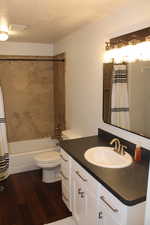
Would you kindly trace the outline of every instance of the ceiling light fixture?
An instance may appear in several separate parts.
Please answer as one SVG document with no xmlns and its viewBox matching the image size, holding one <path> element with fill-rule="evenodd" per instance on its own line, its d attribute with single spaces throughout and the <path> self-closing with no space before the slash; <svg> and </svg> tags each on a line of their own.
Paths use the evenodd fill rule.
<svg viewBox="0 0 150 225">
<path fill-rule="evenodd" d="M 2 31 L 0 31 L 0 41 L 6 41 L 8 38 L 8 32 Z"/>
</svg>

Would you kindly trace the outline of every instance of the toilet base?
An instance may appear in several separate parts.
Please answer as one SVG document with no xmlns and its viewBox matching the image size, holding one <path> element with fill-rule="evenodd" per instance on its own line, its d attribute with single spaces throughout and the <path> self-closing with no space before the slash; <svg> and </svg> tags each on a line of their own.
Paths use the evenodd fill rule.
<svg viewBox="0 0 150 225">
<path fill-rule="evenodd" d="M 61 180 L 60 173 L 60 166 L 58 166 L 54 168 L 43 168 L 42 175 L 42 181 L 45 183 L 51 183 L 56 182 L 60 180 Z"/>
</svg>

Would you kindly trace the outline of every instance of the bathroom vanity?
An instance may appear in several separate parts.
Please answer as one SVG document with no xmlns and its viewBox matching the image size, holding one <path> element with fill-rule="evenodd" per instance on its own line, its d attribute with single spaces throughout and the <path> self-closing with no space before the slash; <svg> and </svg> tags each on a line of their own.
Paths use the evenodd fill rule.
<svg viewBox="0 0 150 225">
<path fill-rule="evenodd" d="M 148 166 L 148 162 L 144 161 L 138 162 L 133 162 L 129 167 L 117 169 L 114 169 L 99 167 L 88 162 L 84 157 L 86 150 L 92 147 L 99 146 L 109 146 L 109 141 L 100 136 L 94 136 L 92 137 L 83 138 L 72 140 L 68 140 L 61 143 L 61 163 L 62 185 L 62 197 L 67 207 L 72 211 L 73 217 L 78 225 L 128 225 L 143 225 L 144 223 L 145 203 L 147 186 Z"/>
</svg>

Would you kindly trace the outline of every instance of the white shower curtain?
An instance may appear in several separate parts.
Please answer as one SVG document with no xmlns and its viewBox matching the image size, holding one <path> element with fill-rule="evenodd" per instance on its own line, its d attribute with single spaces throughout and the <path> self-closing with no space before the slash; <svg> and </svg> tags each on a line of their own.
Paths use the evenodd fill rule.
<svg viewBox="0 0 150 225">
<path fill-rule="evenodd" d="M 128 90 L 128 77 L 127 66 L 126 64 L 118 65 L 117 64 L 113 66 L 112 86 L 111 105 L 111 124 L 126 129 L 130 129 L 129 107 Z"/>
<path fill-rule="evenodd" d="M 2 90 L 0 86 L 0 181 L 1 181 L 7 178 L 9 174 L 8 169 L 9 165 L 9 161 L 8 146 L 6 130 L 5 120 L 4 109 L 3 99 Z"/>
</svg>

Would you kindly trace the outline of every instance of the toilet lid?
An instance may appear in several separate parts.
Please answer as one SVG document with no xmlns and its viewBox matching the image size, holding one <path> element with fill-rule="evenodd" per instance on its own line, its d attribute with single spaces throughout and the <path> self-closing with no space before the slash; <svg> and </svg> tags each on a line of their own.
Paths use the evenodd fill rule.
<svg viewBox="0 0 150 225">
<path fill-rule="evenodd" d="M 52 151 L 50 152 L 44 152 L 37 155 L 35 157 L 36 160 L 44 163 L 45 161 L 45 163 L 50 162 L 55 162 L 59 160 L 60 160 L 60 154 L 58 152 Z"/>
</svg>

